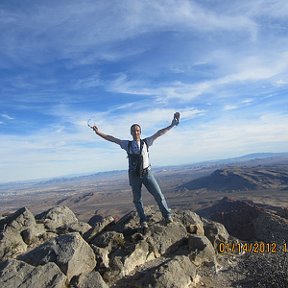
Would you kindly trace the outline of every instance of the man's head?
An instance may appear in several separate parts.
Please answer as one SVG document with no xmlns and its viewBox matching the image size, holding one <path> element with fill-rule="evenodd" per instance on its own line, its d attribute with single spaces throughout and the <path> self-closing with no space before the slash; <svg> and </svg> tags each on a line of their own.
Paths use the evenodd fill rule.
<svg viewBox="0 0 288 288">
<path fill-rule="evenodd" d="M 140 140 L 141 130 L 141 128 L 139 124 L 133 124 L 130 128 L 130 132 L 133 138 L 133 140 Z"/>
</svg>

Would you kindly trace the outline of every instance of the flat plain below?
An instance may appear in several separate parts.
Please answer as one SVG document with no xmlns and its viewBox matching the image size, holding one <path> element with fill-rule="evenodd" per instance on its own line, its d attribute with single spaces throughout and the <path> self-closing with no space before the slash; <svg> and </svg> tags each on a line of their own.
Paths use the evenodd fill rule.
<svg viewBox="0 0 288 288">
<path fill-rule="evenodd" d="M 229 164 L 210 163 L 206 164 L 168 167 L 154 169 L 154 174 L 158 181 L 170 207 L 180 209 L 190 209 L 196 212 L 213 205 L 224 197 L 230 197 L 236 200 L 248 200 L 268 206 L 288 208 L 288 183 L 288 166 L 288 160 L 285 159 L 270 161 L 253 161 Z M 131 190 L 128 181 L 127 171 L 114 171 L 76 177 L 69 177 L 23 183 L 19 183 L 0 185 L 0 214 L 4 215 L 25 206 L 35 214 L 42 212 L 50 208 L 60 205 L 66 205 L 76 214 L 79 220 L 87 221 L 95 214 L 106 216 L 110 215 L 120 217 L 134 209 Z M 274 171 L 269 179 L 260 180 L 272 184 L 267 188 L 263 187 L 251 189 L 222 190 L 218 188 L 214 190 L 205 186 L 194 189 L 183 188 L 186 183 L 202 178 L 209 182 L 209 176 L 218 169 L 235 170 L 235 165 L 240 172 L 236 175 L 241 177 L 241 171 L 246 171 L 253 168 L 256 172 L 260 170 Z M 144 205 L 156 204 L 153 198 L 143 186 L 143 199 Z M 283 175 L 283 181 L 277 182 L 274 173 Z"/>
</svg>

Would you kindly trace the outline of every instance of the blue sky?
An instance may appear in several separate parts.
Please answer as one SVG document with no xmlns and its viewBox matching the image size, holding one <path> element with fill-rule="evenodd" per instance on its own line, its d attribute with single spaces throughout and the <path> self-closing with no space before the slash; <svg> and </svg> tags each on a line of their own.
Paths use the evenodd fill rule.
<svg viewBox="0 0 288 288">
<path fill-rule="evenodd" d="M 135 122 L 142 126 L 143 137 L 150 136 L 159 129 L 169 125 L 176 110 L 181 112 L 181 124 L 158 139 L 149 150 L 153 166 L 192 163 L 201 161 L 233 157 L 256 152 L 287 152 L 288 128 L 288 2 L 284 0 L 251 1 L 209 0 L 194 1 L 178 0 L 75 1 L 1 0 L 0 8 L 0 182 L 4 182 L 119 169 L 127 169 L 126 153 L 115 144 L 104 141 L 87 128 L 87 120 L 93 117 L 101 131 L 122 139 L 130 139 L 129 128 Z"/>
</svg>

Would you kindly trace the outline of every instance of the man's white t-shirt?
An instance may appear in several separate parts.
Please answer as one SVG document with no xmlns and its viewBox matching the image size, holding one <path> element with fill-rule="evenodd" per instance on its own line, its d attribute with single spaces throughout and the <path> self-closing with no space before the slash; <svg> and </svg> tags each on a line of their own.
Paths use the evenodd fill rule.
<svg viewBox="0 0 288 288">
<path fill-rule="evenodd" d="M 143 160 L 143 169 L 150 167 L 150 162 L 149 158 L 148 149 L 146 149 L 151 146 L 152 146 L 153 142 L 154 141 L 152 137 L 149 137 L 145 138 L 146 142 L 145 141 L 144 140 L 142 152 Z M 129 152 L 135 154 L 140 154 L 140 141 L 132 140 L 131 143 L 130 150 Z M 121 142 L 120 147 L 126 151 L 128 153 L 128 146 L 129 140 L 121 140 Z M 146 146 L 146 145 L 147 142 L 148 147 Z"/>
</svg>

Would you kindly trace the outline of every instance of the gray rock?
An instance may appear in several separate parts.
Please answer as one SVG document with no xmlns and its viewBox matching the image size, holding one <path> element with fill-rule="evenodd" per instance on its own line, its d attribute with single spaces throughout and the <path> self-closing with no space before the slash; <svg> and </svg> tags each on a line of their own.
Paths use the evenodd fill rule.
<svg viewBox="0 0 288 288">
<path fill-rule="evenodd" d="M 216 251 L 218 251 L 219 244 L 225 242 L 223 243 L 228 243 L 230 238 L 230 236 L 226 229 L 224 225 L 220 223 L 206 220 L 204 220 L 204 226 L 205 236 L 209 239 L 213 246 Z"/>
<path fill-rule="evenodd" d="M 48 263 L 42 266 L 34 267 L 24 262 L 14 259 L 10 259 L 0 264 L 0 287 L 11 288 L 16 288 L 14 287 L 23 288 L 39 288 L 37 287 L 46 288 L 65 288 L 67 279 L 65 275 L 61 272 L 58 266 L 54 263 Z"/>
<path fill-rule="evenodd" d="M 36 223 L 34 216 L 26 207 L 24 207 L 19 209 L 14 213 L 8 216 L 0 221 L 0 230 L 4 230 L 5 226 L 9 226 L 21 232 L 22 231 L 28 227 L 34 226 Z"/>
<path fill-rule="evenodd" d="M 27 244 L 23 241 L 22 237 L 18 230 L 14 228 L 10 227 L 6 227 L 5 229 L 6 230 L 1 233 L 0 240 L 0 261 L 2 261 L 6 260 L 9 258 L 17 257 L 16 256 L 25 252 L 27 248 Z"/>
<path fill-rule="evenodd" d="M 125 239 L 123 234 L 115 231 L 106 231 L 108 232 L 104 232 L 95 238 L 94 239 L 91 244 L 93 244 L 97 246 L 102 248 L 106 248 L 109 252 L 110 253 L 112 251 L 125 246 Z"/>
<path fill-rule="evenodd" d="M 197 266 L 198 266 L 204 263 L 206 264 L 210 264 L 217 265 L 216 256 L 214 248 L 209 240 L 206 236 L 190 235 L 188 239 L 188 246 L 190 253 L 190 260 Z"/>
<path fill-rule="evenodd" d="M 91 272 L 87 274 L 82 274 L 71 281 L 70 286 L 72 288 L 109 288 L 109 287 L 103 279 L 100 273 L 94 270 L 94 271 Z"/>
<path fill-rule="evenodd" d="M 154 252 L 155 257 L 160 257 L 158 256 L 163 255 L 166 253 L 171 253 L 176 250 L 183 245 L 187 236 L 187 232 L 185 228 L 182 223 L 178 222 L 174 222 L 166 226 L 160 223 L 159 224 L 155 224 L 149 228 L 148 236 L 146 241 L 150 244 L 151 248 Z"/>
<path fill-rule="evenodd" d="M 20 257 L 20 259 L 32 265 L 36 266 L 45 264 L 49 262 L 55 262 L 64 274 L 66 274 L 69 280 L 74 276 L 76 276 L 82 273 L 87 273 L 91 271 L 95 268 L 96 264 L 95 256 L 92 249 L 82 238 L 79 233 L 75 232 L 64 235 L 59 236 L 54 239 L 52 239 L 37 247 L 31 251 Z"/>
<path fill-rule="evenodd" d="M 133 248 L 132 252 L 128 255 L 122 260 L 123 266 L 123 275 L 128 275 L 138 266 L 143 265 L 147 261 L 149 253 L 149 244 L 145 241 L 140 241 L 142 242 L 136 244 Z M 148 259 L 150 260 L 154 259 L 154 255 Z"/>
<path fill-rule="evenodd" d="M 101 219 L 99 222 L 95 223 L 94 227 L 87 231 L 84 235 L 84 239 L 90 242 L 102 231 L 110 225 L 115 221 L 113 217 L 112 216 L 108 216 L 108 217 Z"/>
<path fill-rule="evenodd" d="M 86 233 L 92 227 L 88 224 L 79 222 L 75 214 L 66 206 L 57 206 L 59 207 L 52 208 L 42 213 L 35 216 L 35 217 L 39 222 L 43 223 L 47 231 L 56 233 L 63 234 L 71 232 L 78 232 L 82 234 Z"/>
<path fill-rule="evenodd" d="M 191 287 L 195 285 L 198 279 L 197 275 L 196 266 L 191 262 L 187 256 L 176 256 L 176 257 L 168 261 L 164 264 L 157 268 L 151 273 L 147 274 L 139 287 L 156 288 L 185 288 Z"/>
<path fill-rule="evenodd" d="M 105 279 L 112 283 L 124 276 L 129 274 L 132 271 L 138 266 L 143 264 L 146 262 L 150 252 L 149 244 L 145 240 L 135 243 L 130 242 L 126 243 L 123 234 L 118 232 L 112 231 L 107 231 L 96 237 L 93 241 L 92 247 L 99 262 L 97 267 L 100 269 L 104 267 L 109 269 L 104 270 L 105 272 Z M 154 256 L 149 258 L 154 260 Z"/>
<path fill-rule="evenodd" d="M 45 234 L 46 232 L 43 225 L 37 224 L 33 215 L 25 206 L 12 214 L 6 217 L 0 221 L 0 240 L 1 238 L 0 247 L 0 260 L 4 260 L 10 257 L 15 257 L 20 254 L 26 251 L 28 245 L 32 244 L 33 242 L 37 242 L 39 237 Z"/>
<path fill-rule="evenodd" d="M 106 231 L 108 232 L 104 232 L 96 237 L 90 244 L 96 256 L 97 262 L 97 267 L 100 268 L 105 268 L 103 267 L 109 268 L 110 266 L 109 262 L 110 262 L 109 256 L 111 258 L 110 254 L 120 249 L 124 248 L 125 244 L 125 240 L 123 234 L 115 231 Z"/>
<path fill-rule="evenodd" d="M 96 268 L 97 269 L 109 268 L 109 257 L 110 251 L 108 249 L 95 246 L 95 245 L 92 244 L 90 245 L 94 252 L 95 253 L 97 265 Z"/>
<path fill-rule="evenodd" d="M 204 236 L 204 225 L 202 220 L 200 216 L 196 214 L 196 213 L 189 210 L 185 210 L 183 211 L 177 210 L 177 212 L 175 216 L 174 215 L 175 220 L 182 223 L 186 229 L 188 233 Z"/>
<path fill-rule="evenodd" d="M 113 256 L 110 261 L 110 265 L 108 269 L 103 273 L 103 278 L 108 284 L 112 286 L 113 284 L 114 283 L 125 276 L 124 273 L 124 268 L 123 264 L 121 260 L 121 256 Z"/>
</svg>

